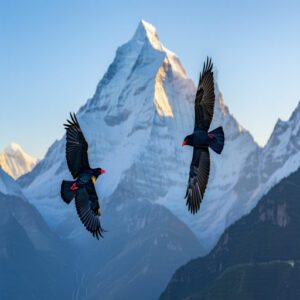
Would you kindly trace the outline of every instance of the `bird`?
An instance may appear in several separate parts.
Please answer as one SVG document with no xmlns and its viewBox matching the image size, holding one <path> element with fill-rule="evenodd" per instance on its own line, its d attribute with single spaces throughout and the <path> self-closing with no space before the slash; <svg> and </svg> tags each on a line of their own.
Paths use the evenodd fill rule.
<svg viewBox="0 0 300 300">
<path fill-rule="evenodd" d="M 193 155 L 190 167 L 189 177 L 187 187 L 185 198 L 188 211 L 195 215 L 199 211 L 201 202 L 202 202 L 208 181 L 210 170 L 210 159 L 209 148 L 219 154 L 222 152 L 225 140 L 223 128 L 219 127 L 209 132 L 209 128 L 213 118 L 215 100 L 214 85 L 213 64 L 211 58 L 207 57 L 207 59 L 203 66 L 203 69 L 200 75 L 198 87 L 196 93 L 194 105 L 195 115 L 194 132 L 183 139 L 182 146 L 189 146 L 193 147 Z"/>
<path fill-rule="evenodd" d="M 63 180 L 61 186 L 61 196 L 64 202 L 68 204 L 75 198 L 75 204 L 78 216 L 85 227 L 95 237 L 99 240 L 99 237 L 103 237 L 103 229 L 100 222 L 100 208 L 99 201 L 95 187 L 95 182 L 99 176 L 105 173 L 105 170 L 101 168 L 91 168 L 89 163 L 88 154 L 88 144 L 83 134 L 75 114 L 70 113 L 70 118 L 64 126 L 66 130 L 66 159 L 68 168 L 73 177 L 74 181 L 69 181 Z"/>
</svg>

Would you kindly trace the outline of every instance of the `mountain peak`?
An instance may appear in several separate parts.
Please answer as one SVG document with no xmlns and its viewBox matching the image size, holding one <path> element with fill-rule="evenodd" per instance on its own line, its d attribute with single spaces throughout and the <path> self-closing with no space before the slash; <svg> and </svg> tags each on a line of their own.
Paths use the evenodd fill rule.
<svg viewBox="0 0 300 300">
<path fill-rule="evenodd" d="M 35 158 L 31 156 L 24 151 L 21 146 L 15 143 L 11 143 L 11 144 L 6 147 L 5 147 L 4 151 L 0 152 L 0 165 L 3 170 L 8 174 L 15 179 L 24 174 L 32 170 L 32 169 L 36 164 L 38 160 Z"/>
<path fill-rule="evenodd" d="M 153 25 L 148 22 L 144 20 L 141 20 L 139 23 L 139 27 L 143 27 L 146 32 L 150 34 L 154 34 L 155 36 L 156 32 L 156 28 Z"/>
<path fill-rule="evenodd" d="M 296 107 L 292 113 L 289 119 L 289 121 L 294 120 L 298 121 L 300 117 L 300 101 L 299 101 Z"/>
<path fill-rule="evenodd" d="M 6 147 L 5 146 L 4 152 L 7 153 L 23 152 L 21 153 L 25 152 L 24 151 L 20 145 L 16 143 L 13 142 L 10 144 Z"/>
<path fill-rule="evenodd" d="M 268 141 L 266 148 L 271 144 L 271 145 L 276 144 L 278 143 L 277 138 L 284 133 L 286 133 L 284 134 L 290 138 L 291 134 L 292 136 L 299 132 L 300 128 L 299 126 L 300 114 L 300 101 L 292 113 L 288 120 L 283 120 L 280 118 L 278 118 L 277 122 L 276 122 L 272 133 Z M 290 141 L 288 140 L 290 139 L 285 139 L 286 142 Z"/>
<path fill-rule="evenodd" d="M 19 144 L 12 142 L 12 143 L 5 147 L 3 153 L 10 155 L 20 155 L 27 159 L 28 160 L 37 162 L 37 158 L 33 157 L 25 152 L 24 150 Z"/>
<path fill-rule="evenodd" d="M 156 28 L 151 24 L 143 20 L 142 19 L 139 23 L 139 24 L 133 37 L 133 40 L 141 42 L 145 42 L 145 40 L 148 40 L 149 42 L 153 47 L 154 48 L 158 50 L 162 50 L 163 48 L 162 44 L 161 43 L 157 34 Z"/>
</svg>

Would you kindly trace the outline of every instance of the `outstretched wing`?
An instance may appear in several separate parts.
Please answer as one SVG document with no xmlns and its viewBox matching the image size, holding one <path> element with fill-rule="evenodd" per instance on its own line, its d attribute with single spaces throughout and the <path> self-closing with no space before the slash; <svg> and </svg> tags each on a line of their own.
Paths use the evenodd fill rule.
<svg viewBox="0 0 300 300">
<path fill-rule="evenodd" d="M 188 185 L 186 194 L 185 198 L 187 199 L 186 204 L 188 206 L 188 210 L 193 214 L 197 213 L 200 207 L 200 204 L 202 201 L 207 184 L 209 176 L 210 170 L 210 160 L 209 151 L 207 147 L 202 148 L 197 148 L 199 149 L 194 148 L 193 154 L 193 158 L 191 163 L 190 170 Z"/>
<path fill-rule="evenodd" d="M 211 58 L 207 58 L 207 60 L 204 64 L 202 72 L 200 76 L 198 87 L 195 100 L 195 127 L 206 131 L 209 129 L 213 116 L 215 99 L 214 88 L 214 83 L 213 72 L 212 70 L 213 66 Z"/>
<path fill-rule="evenodd" d="M 66 154 L 67 164 L 70 171 L 73 177 L 73 178 L 77 178 L 79 173 L 84 170 L 90 169 L 88 158 L 88 145 L 81 130 L 80 126 L 76 117 L 75 114 L 70 114 L 71 120 L 67 120 L 67 124 L 64 124 L 66 131 L 67 131 L 66 136 L 67 143 L 66 144 Z"/>
<path fill-rule="evenodd" d="M 93 234 L 93 236 L 97 238 L 102 237 L 103 231 L 102 226 L 101 228 L 100 218 L 97 212 L 99 208 L 99 204 L 97 195 L 93 184 L 92 182 L 84 187 L 78 189 L 76 193 L 75 202 L 77 212 L 79 217 L 81 221 L 84 225 L 87 230 Z"/>
</svg>

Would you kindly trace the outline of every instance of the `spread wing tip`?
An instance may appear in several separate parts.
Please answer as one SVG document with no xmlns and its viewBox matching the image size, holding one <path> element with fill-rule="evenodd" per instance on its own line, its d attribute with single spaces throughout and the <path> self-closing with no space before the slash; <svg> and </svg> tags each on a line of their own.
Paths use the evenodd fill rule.
<svg viewBox="0 0 300 300">
<path fill-rule="evenodd" d="M 75 113 L 71 113 L 70 111 L 70 119 L 65 120 L 68 122 L 63 124 L 63 125 L 66 129 L 70 127 L 75 125 L 76 126 L 80 128 L 79 123 L 78 121 Z"/>
<path fill-rule="evenodd" d="M 192 214 L 194 215 L 199 211 L 200 207 L 200 204 L 199 207 L 197 207 L 193 206 L 187 199 L 186 206 L 188 207 L 188 211 Z"/>
<path fill-rule="evenodd" d="M 91 231 L 91 232 L 94 238 L 95 237 L 96 237 L 98 241 L 100 237 L 103 238 L 103 233 L 106 232 L 101 226 L 101 224 L 99 224 L 99 228 L 95 229 L 97 230 Z"/>
<path fill-rule="evenodd" d="M 187 201 L 186 204 L 187 208 L 188 206 L 188 211 L 193 215 L 194 215 L 198 212 L 200 207 L 196 207 L 192 205 L 191 204 L 191 203 Z"/>
<path fill-rule="evenodd" d="M 73 113 L 70 113 L 71 120 L 77 125 L 79 125 L 77 118 L 75 113 L 71 114 Z"/>
<path fill-rule="evenodd" d="M 211 72 L 212 72 L 213 67 L 212 58 L 207 56 L 207 58 L 205 62 L 204 63 L 202 71 L 200 74 L 200 78 L 199 82 L 201 82 L 202 79 L 206 73 Z"/>
<path fill-rule="evenodd" d="M 192 214 L 196 214 L 198 211 L 200 207 L 201 199 L 199 202 L 199 206 L 197 202 L 196 201 L 196 205 L 192 203 L 194 203 L 194 202 L 192 198 L 194 196 L 192 195 L 193 193 L 191 189 L 192 188 L 188 188 L 186 192 L 186 194 L 184 198 L 187 199 L 186 202 L 186 206 L 188 207 L 188 211 L 192 213 Z"/>
<path fill-rule="evenodd" d="M 212 59 L 212 58 L 207 56 L 206 63 L 204 63 L 204 65 L 203 69 L 205 72 L 210 71 L 212 71 L 213 66 Z"/>
</svg>

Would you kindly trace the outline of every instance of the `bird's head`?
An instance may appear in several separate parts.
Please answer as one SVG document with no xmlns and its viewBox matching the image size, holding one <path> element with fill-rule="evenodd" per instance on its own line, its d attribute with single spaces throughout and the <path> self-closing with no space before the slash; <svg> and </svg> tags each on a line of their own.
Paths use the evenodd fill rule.
<svg viewBox="0 0 300 300">
<path fill-rule="evenodd" d="M 187 146 L 185 145 L 193 146 L 193 134 L 191 135 L 186 136 L 182 143 L 182 146 Z"/>
<path fill-rule="evenodd" d="M 96 178 L 101 175 L 107 172 L 103 169 L 101 168 L 95 168 L 97 169 L 93 169 L 93 176 L 97 177 Z"/>
</svg>

